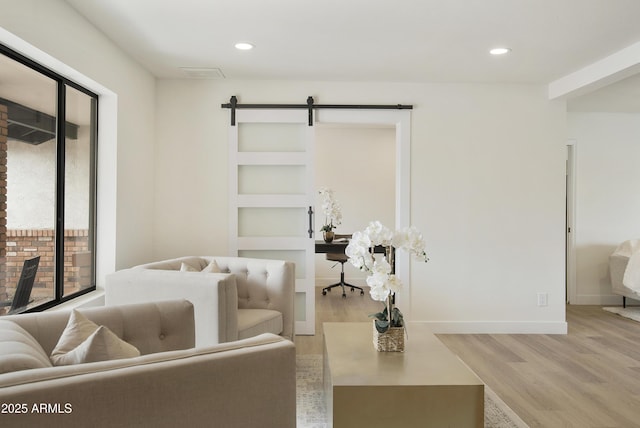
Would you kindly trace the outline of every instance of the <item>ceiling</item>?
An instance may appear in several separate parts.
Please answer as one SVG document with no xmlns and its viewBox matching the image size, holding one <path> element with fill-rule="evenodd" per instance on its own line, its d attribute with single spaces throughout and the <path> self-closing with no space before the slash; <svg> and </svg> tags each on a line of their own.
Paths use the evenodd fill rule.
<svg viewBox="0 0 640 428">
<path fill-rule="evenodd" d="M 65 0 L 77 11 L 133 58 L 159 78 L 183 78 L 188 77 L 180 67 L 219 68 L 226 79 L 257 79 L 347 81 L 548 83 L 624 48 L 640 40 L 640 0 L 342 0 Z M 498 45 L 510 47 L 513 52 L 503 57 L 491 57 L 487 50 Z M 238 51 L 233 47 L 237 41 L 246 41 L 256 45 L 252 51 Z"/>
<path fill-rule="evenodd" d="M 511 83 L 549 83 L 640 41 L 640 0 L 344 0 L 64 0 L 122 49 L 158 78 L 195 78 L 183 69 L 218 69 L 209 78 L 272 80 Z M 632 77 L 567 102 L 569 111 L 640 112 L 640 78 Z M 497 45 L 513 49 L 508 55 L 497 57 L 488 54 L 488 50 Z M 252 51 L 238 51 L 233 46 L 240 40 L 256 45 Z"/>
</svg>

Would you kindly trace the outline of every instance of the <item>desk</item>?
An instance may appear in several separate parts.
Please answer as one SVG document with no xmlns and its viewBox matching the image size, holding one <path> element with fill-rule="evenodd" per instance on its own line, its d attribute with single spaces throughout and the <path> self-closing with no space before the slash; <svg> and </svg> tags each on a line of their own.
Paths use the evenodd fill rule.
<svg viewBox="0 0 640 428">
<path fill-rule="evenodd" d="M 423 324 L 408 323 L 409 338 L 404 353 L 375 351 L 372 341 L 372 323 L 324 323 L 324 384 L 329 423 L 334 428 L 364 427 L 377 428 L 399 427 L 408 428 L 474 427 L 481 428 L 484 424 L 484 383 Z"/>
<path fill-rule="evenodd" d="M 323 240 L 315 240 L 315 253 L 337 253 L 344 254 L 345 249 L 348 244 L 348 240 L 335 240 L 330 243 L 327 243 Z M 377 246 L 374 248 L 374 252 L 384 254 L 386 249 L 385 247 L 381 246 Z"/>
</svg>

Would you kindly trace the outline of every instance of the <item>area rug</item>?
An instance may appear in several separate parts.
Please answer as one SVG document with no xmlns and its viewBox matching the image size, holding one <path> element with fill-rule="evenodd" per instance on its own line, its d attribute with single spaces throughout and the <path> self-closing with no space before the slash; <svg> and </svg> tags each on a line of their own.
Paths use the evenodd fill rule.
<svg viewBox="0 0 640 428">
<path fill-rule="evenodd" d="M 636 321 L 640 322 L 640 307 L 635 306 L 633 307 L 625 307 L 627 308 L 619 307 L 603 307 L 603 310 L 620 315 L 620 316 Z"/>
<path fill-rule="evenodd" d="M 323 367 L 322 355 L 299 355 L 296 360 L 297 368 L 297 428 L 328 428 L 328 424 L 324 397 L 322 371 Z M 490 388 L 489 388 L 485 385 L 485 428 L 529 428 Z"/>
</svg>

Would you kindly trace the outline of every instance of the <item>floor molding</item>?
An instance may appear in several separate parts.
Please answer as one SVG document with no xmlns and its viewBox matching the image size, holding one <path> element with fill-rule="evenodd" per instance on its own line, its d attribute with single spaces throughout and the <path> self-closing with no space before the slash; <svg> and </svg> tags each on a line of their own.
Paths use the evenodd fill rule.
<svg viewBox="0 0 640 428">
<path fill-rule="evenodd" d="M 432 322 L 427 321 L 421 322 L 428 325 L 435 334 L 566 334 L 568 330 L 568 326 L 567 322 L 525 322 L 519 321 L 481 322 L 468 321 L 458 322 L 454 321 Z"/>
</svg>

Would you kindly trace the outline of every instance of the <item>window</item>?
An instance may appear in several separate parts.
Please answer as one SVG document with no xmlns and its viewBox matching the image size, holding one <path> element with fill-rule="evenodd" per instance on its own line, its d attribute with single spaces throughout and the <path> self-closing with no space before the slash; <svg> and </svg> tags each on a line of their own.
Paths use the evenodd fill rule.
<svg viewBox="0 0 640 428">
<path fill-rule="evenodd" d="M 43 310 L 95 289 L 96 172 L 98 96 L 90 91 L 0 45 L 0 314 Z M 32 285 L 20 277 L 27 272 L 25 261 L 38 260 Z"/>
</svg>

